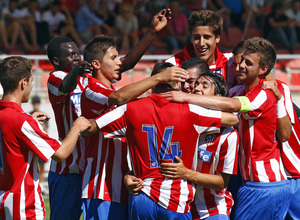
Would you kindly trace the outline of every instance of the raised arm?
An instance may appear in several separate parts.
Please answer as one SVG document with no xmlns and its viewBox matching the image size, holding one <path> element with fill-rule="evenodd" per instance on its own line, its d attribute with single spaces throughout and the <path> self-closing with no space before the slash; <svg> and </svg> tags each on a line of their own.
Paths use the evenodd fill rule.
<svg viewBox="0 0 300 220">
<path fill-rule="evenodd" d="M 110 94 L 109 98 L 108 99 L 109 105 L 120 105 L 128 102 L 136 98 L 148 90 L 160 83 L 165 83 L 173 81 L 177 81 L 184 82 L 188 77 L 187 71 L 181 68 L 174 66 L 175 67 L 170 67 L 160 73 L 135 83 L 125 86 L 118 90 Z"/>
<path fill-rule="evenodd" d="M 184 102 L 193 104 L 201 106 L 212 109 L 219 110 L 226 112 L 239 112 L 241 109 L 241 103 L 239 99 L 225 97 L 219 96 L 213 96 L 203 95 L 199 96 L 198 94 L 190 94 L 179 91 L 170 91 L 160 95 L 172 101 L 179 102 Z"/>
<path fill-rule="evenodd" d="M 284 142 L 288 140 L 290 136 L 292 128 L 292 125 L 290 120 L 286 112 L 285 106 L 284 103 L 284 98 L 278 89 L 276 81 L 264 81 L 262 85 L 262 88 L 266 89 L 270 89 L 274 94 L 277 100 L 277 136 L 281 142 Z"/>
<path fill-rule="evenodd" d="M 181 178 L 189 181 L 195 184 L 199 185 L 213 189 L 220 190 L 224 189 L 228 184 L 230 178 L 230 174 L 228 174 L 222 173 L 217 171 L 216 174 L 208 174 L 202 173 L 189 169 L 185 167 L 182 161 L 179 157 L 175 156 L 175 157 L 178 162 L 179 163 L 162 163 L 160 166 L 160 171 L 164 177 L 166 177 L 172 179 Z"/>
<path fill-rule="evenodd" d="M 76 87 L 78 81 L 78 77 L 80 76 L 84 76 L 84 73 L 92 73 L 92 68 L 91 64 L 86 61 L 82 60 L 78 65 L 74 67 L 68 75 L 64 77 L 64 78 L 61 85 L 60 84 L 59 90 L 64 93 L 69 93 L 73 91 Z"/>
<path fill-rule="evenodd" d="M 138 44 L 134 46 L 126 56 L 121 58 L 122 64 L 120 71 L 123 72 L 129 69 L 132 69 L 144 54 L 156 36 L 158 32 L 164 28 L 167 24 L 168 20 L 172 19 L 170 18 L 171 10 L 169 9 L 163 9 L 157 14 L 153 17 L 152 21 L 151 26 L 143 37 L 139 42 Z"/>
</svg>

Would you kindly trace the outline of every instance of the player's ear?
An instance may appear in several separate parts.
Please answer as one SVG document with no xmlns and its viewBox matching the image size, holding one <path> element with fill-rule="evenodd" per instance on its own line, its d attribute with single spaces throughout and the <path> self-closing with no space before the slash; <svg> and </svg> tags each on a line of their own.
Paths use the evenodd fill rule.
<svg viewBox="0 0 300 220">
<path fill-rule="evenodd" d="M 99 60 L 93 60 L 91 63 L 92 67 L 95 69 L 100 69 L 101 64 Z"/>
<path fill-rule="evenodd" d="M 53 59 L 52 60 L 54 65 L 59 66 L 59 58 L 57 57 L 53 57 Z"/>
<path fill-rule="evenodd" d="M 29 81 L 25 78 L 23 78 L 19 83 L 21 90 L 23 91 L 28 82 Z"/>
</svg>

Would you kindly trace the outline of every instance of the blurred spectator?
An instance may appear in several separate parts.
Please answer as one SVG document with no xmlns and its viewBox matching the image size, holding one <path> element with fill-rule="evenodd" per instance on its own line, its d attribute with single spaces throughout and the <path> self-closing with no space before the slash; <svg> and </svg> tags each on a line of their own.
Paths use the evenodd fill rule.
<svg viewBox="0 0 300 220">
<path fill-rule="evenodd" d="M 111 27 L 114 27 L 116 17 L 120 14 L 119 11 L 119 5 L 121 4 L 122 0 L 101 0 L 101 2 L 99 6 L 101 16 L 106 24 Z"/>
<path fill-rule="evenodd" d="M 156 14 L 160 11 L 165 8 L 168 8 L 169 6 L 169 4 L 170 0 L 150 0 L 148 3 L 148 10 L 151 14 L 152 16 Z"/>
<path fill-rule="evenodd" d="M 272 5 L 271 15 L 270 13 L 266 18 L 266 21 L 264 27 L 264 37 L 274 43 L 280 43 L 292 53 L 294 47 L 297 43 L 297 38 L 295 26 L 295 23 L 293 19 L 288 17 L 284 14 L 284 3 L 280 1 L 275 1 Z"/>
<path fill-rule="evenodd" d="M 76 28 L 82 41 L 86 43 L 96 35 L 101 34 L 107 34 L 108 36 L 112 36 L 113 32 L 113 30 L 110 26 L 105 23 L 103 18 L 100 17 L 104 15 L 100 13 L 102 13 L 97 7 L 97 1 L 95 0 L 86 0 L 86 2 L 78 11 L 75 18 Z"/>
<path fill-rule="evenodd" d="M 207 0 L 182 0 L 180 1 L 183 7 L 183 10 L 188 18 L 191 13 L 191 12 L 200 10 L 207 9 Z"/>
<path fill-rule="evenodd" d="M 74 26 L 74 22 L 72 17 L 69 11 L 66 7 L 61 7 L 61 3 L 57 0 L 54 0 L 50 5 L 50 9 L 44 12 L 42 18 L 42 20 L 47 22 L 49 27 L 50 35 L 51 37 L 66 36 L 67 36 L 73 39 L 80 49 L 84 46 Z"/>
<path fill-rule="evenodd" d="M 217 3 L 216 0 L 206 0 L 207 4 L 207 9 L 212 10 L 218 14 L 223 18 L 223 28 L 225 31 L 228 27 L 232 26 L 231 25 L 230 10 L 229 9 L 220 7 Z"/>
<path fill-rule="evenodd" d="M 134 14 L 133 16 L 131 5 L 127 3 L 123 3 L 120 7 L 120 13 L 121 14 L 116 17 L 115 26 L 115 34 L 117 38 L 117 42 L 118 46 L 121 50 L 127 50 L 131 48 L 136 45 L 139 40 L 138 33 L 138 22 L 137 18 Z"/>
<path fill-rule="evenodd" d="M 170 54 L 174 49 L 182 49 L 186 43 L 190 41 L 189 27 L 188 20 L 186 16 L 183 12 L 180 11 L 180 7 L 179 0 L 171 0 L 170 3 L 170 8 L 172 12 L 171 16 L 172 18 L 168 23 L 166 27 L 160 34 L 161 39 L 168 44 L 168 49 Z"/>
<path fill-rule="evenodd" d="M 133 12 L 134 14 L 138 19 L 139 26 L 139 30 L 140 30 L 147 27 L 147 29 L 150 25 L 151 21 L 151 16 L 150 11 L 149 13 L 147 9 L 149 1 L 150 0 L 134 0 L 133 2 L 134 8 Z"/>
<path fill-rule="evenodd" d="M 0 42 L 2 42 L 5 50 L 6 50 L 6 52 L 12 49 L 12 47 L 9 42 L 8 39 L 7 31 L 6 29 L 6 25 L 3 19 L 2 21 L 0 18 Z"/>
<path fill-rule="evenodd" d="M 250 26 L 252 26 L 258 29 L 262 29 L 263 28 L 263 24 L 265 19 L 265 13 L 264 8 L 265 4 L 265 0 L 247 0 L 247 4 L 249 5 L 249 10 L 252 10 L 247 12 L 250 13 L 251 13 Z"/>
<path fill-rule="evenodd" d="M 35 22 L 37 33 L 37 40 L 40 45 L 46 45 L 50 39 L 50 36 L 48 24 L 46 21 L 42 21 L 42 16 L 40 12 L 40 9 L 38 0 L 29 0 L 23 2 L 24 7 L 21 9 L 22 13 L 28 17 L 31 17 Z"/>
<path fill-rule="evenodd" d="M 300 41 L 300 0 L 292 0 L 289 8 L 287 9 L 285 13 L 288 17 L 293 19 L 294 21 L 295 26 L 297 34 L 298 40 L 299 43 Z"/>
<path fill-rule="evenodd" d="M 2 13 L 4 17 L 8 32 L 12 34 L 11 41 L 11 45 L 13 49 L 15 49 L 18 37 L 20 39 L 23 44 L 23 45 L 27 51 L 36 51 L 40 50 L 40 48 L 37 42 L 37 33 L 34 19 L 26 14 L 24 15 L 21 10 L 18 9 L 18 1 L 16 0 L 10 0 L 8 4 L 8 7 L 4 8 Z M 28 40 L 26 34 L 26 32 L 29 38 Z"/>
<path fill-rule="evenodd" d="M 247 16 L 246 12 L 249 10 L 249 6 L 247 2 L 247 0 L 215 0 L 215 3 L 218 5 L 219 9 L 224 10 L 225 12 L 230 14 L 230 26 L 237 26 L 235 27 L 243 28 L 244 22 Z"/>
</svg>

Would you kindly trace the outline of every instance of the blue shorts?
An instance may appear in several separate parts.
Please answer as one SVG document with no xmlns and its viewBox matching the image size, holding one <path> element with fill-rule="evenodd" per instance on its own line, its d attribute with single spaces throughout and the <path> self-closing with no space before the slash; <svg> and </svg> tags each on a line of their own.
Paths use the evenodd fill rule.
<svg viewBox="0 0 300 220">
<path fill-rule="evenodd" d="M 117 203 L 117 202 L 106 201 L 99 199 L 82 199 L 83 203 L 83 219 L 104 220 L 113 220 L 118 219 L 127 220 L 128 218 L 128 204 Z"/>
<path fill-rule="evenodd" d="M 288 212 L 286 219 L 292 220 L 293 219 L 300 219 L 300 178 L 296 178 L 298 179 L 289 179 L 292 193 L 291 198 L 291 200 Z"/>
<path fill-rule="evenodd" d="M 81 196 L 81 192 L 82 176 L 78 174 L 58 174 L 49 170 L 48 180 L 49 188 L 50 211 L 50 220 L 65 219 L 79 219 L 82 212 L 81 208 L 82 204 Z"/>
<path fill-rule="evenodd" d="M 216 214 L 218 215 L 214 215 L 207 218 L 204 219 L 206 220 L 230 220 L 229 216 L 222 214 Z"/>
<path fill-rule="evenodd" d="M 192 216 L 191 212 L 185 213 L 179 213 L 168 210 L 162 207 L 141 191 L 140 194 L 136 196 L 134 196 L 130 195 L 129 210 L 129 219 L 132 220 L 144 220 L 148 219 L 163 220 L 191 220 Z"/>
<path fill-rule="evenodd" d="M 276 219 L 280 220 L 284 219 L 287 213 L 291 197 L 291 190 L 289 184 L 289 180 L 283 180 L 285 181 L 263 183 L 259 182 L 244 181 L 241 187 L 239 188 L 236 201 L 236 208 L 234 218 L 238 220 L 241 219 L 245 220 L 248 219 Z"/>
</svg>

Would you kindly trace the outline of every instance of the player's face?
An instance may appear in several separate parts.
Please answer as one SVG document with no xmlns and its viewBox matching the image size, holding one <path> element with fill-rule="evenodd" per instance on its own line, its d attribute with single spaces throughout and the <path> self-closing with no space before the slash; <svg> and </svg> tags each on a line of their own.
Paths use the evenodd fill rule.
<svg viewBox="0 0 300 220">
<path fill-rule="evenodd" d="M 26 82 L 24 89 L 24 95 L 22 101 L 23 103 L 28 102 L 30 93 L 31 93 L 33 86 L 33 80 L 34 78 L 31 72 L 31 75 L 28 81 L 27 79 Z"/>
<path fill-rule="evenodd" d="M 235 75 L 236 81 L 237 79 L 238 84 L 242 84 L 240 80 L 239 80 L 237 76 L 239 72 L 239 65 L 242 59 L 242 53 L 234 55 L 232 66 L 233 67 L 233 71 Z"/>
<path fill-rule="evenodd" d="M 206 26 L 198 26 L 193 29 L 192 33 L 192 37 L 191 41 L 194 47 L 195 51 L 195 56 L 204 60 L 210 65 L 214 63 L 215 59 L 214 50 L 215 52 L 216 45 L 220 40 L 220 36 L 217 37 L 214 35 L 212 27 Z"/>
<path fill-rule="evenodd" d="M 116 48 L 114 47 L 110 47 L 105 54 L 103 58 L 103 60 L 100 65 L 100 69 L 103 76 L 110 81 L 119 79 L 121 73 L 120 72 L 120 67 L 122 63 L 121 62 L 119 58 L 119 54 Z"/>
<path fill-rule="evenodd" d="M 237 74 L 237 78 L 244 84 L 250 86 L 259 81 L 258 75 L 262 73 L 262 68 L 259 67 L 260 56 L 255 53 L 251 53 L 247 51 L 245 51 L 245 52 L 242 56 L 241 63 L 240 61 L 239 67 L 239 71 Z"/>
<path fill-rule="evenodd" d="M 61 55 L 59 61 L 59 70 L 69 72 L 77 65 L 78 65 L 81 60 L 81 58 L 80 53 L 78 48 L 74 42 L 67 42 L 69 43 L 65 43 L 61 44 Z"/>
<path fill-rule="evenodd" d="M 208 77 L 206 76 L 202 76 L 196 81 L 195 85 L 195 89 L 193 91 L 194 94 L 205 95 L 214 95 L 215 93 L 215 86 L 214 82 Z"/>
<path fill-rule="evenodd" d="M 199 74 L 199 68 L 195 67 L 193 68 L 187 69 L 189 77 L 183 84 L 182 82 L 182 91 L 187 93 L 191 93 L 193 90 L 195 86 L 196 79 L 198 78 Z"/>
</svg>

